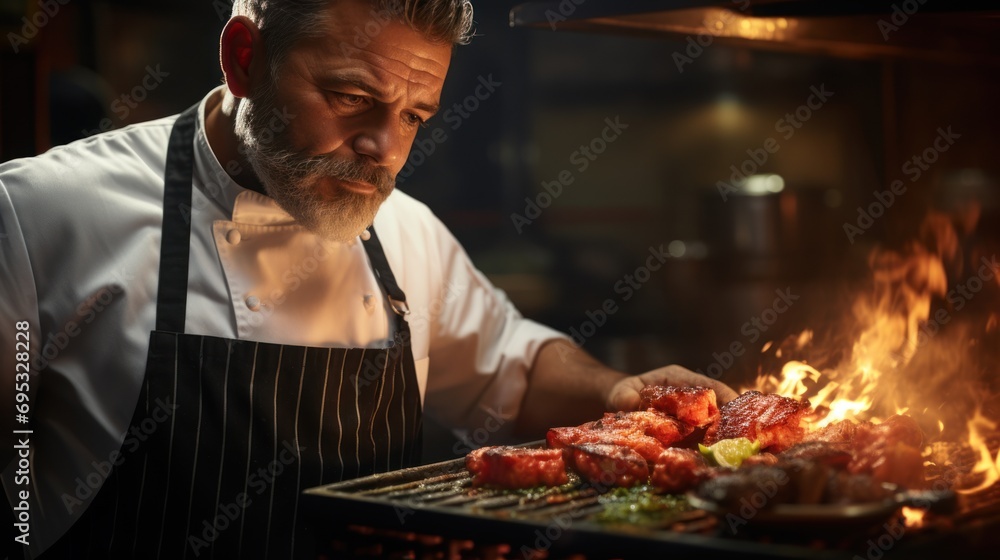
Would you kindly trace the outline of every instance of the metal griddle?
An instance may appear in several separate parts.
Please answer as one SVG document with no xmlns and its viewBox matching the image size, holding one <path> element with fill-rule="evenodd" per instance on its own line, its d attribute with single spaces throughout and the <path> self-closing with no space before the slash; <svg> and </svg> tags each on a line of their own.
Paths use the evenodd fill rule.
<svg viewBox="0 0 1000 560">
<path fill-rule="evenodd" d="M 388 531 L 438 535 L 510 546 L 512 558 L 530 557 L 519 551 L 531 549 L 543 550 L 555 557 L 572 554 L 585 554 L 587 558 L 647 558 L 658 557 L 706 559 L 721 556 L 740 558 L 795 558 L 846 559 L 865 555 L 864 544 L 867 533 L 861 532 L 854 546 L 839 549 L 811 542 L 783 542 L 772 537 L 736 538 L 726 534 L 714 517 L 705 511 L 697 509 L 672 516 L 660 526 L 642 527 L 604 524 L 593 518 L 603 510 L 598 491 L 583 481 L 537 493 L 515 492 L 473 487 L 463 458 L 444 462 L 374 475 L 306 490 L 302 501 L 303 513 L 320 535 L 333 528 L 356 524 Z"/>
</svg>

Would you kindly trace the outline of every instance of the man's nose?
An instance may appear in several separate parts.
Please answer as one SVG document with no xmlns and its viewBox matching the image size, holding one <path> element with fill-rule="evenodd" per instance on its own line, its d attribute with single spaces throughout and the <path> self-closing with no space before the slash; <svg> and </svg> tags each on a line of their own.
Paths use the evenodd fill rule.
<svg viewBox="0 0 1000 560">
<path fill-rule="evenodd" d="M 400 152 L 402 144 L 400 127 L 398 121 L 390 114 L 384 113 L 377 115 L 372 115 L 364 125 L 362 129 L 355 137 L 353 143 L 353 149 L 357 154 L 371 158 L 373 164 L 393 168 L 401 156 Z"/>
</svg>

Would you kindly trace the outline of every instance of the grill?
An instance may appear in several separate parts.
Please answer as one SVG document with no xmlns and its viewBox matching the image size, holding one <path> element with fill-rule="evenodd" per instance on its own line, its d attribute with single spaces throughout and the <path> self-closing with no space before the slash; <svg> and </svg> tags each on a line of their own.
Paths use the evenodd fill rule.
<svg viewBox="0 0 1000 560">
<path fill-rule="evenodd" d="M 947 554 L 995 551 L 1000 542 L 1000 484 L 972 496 L 961 496 L 957 511 L 949 515 L 928 514 L 921 528 L 902 528 L 898 514 L 885 518 L 819 526 L 755 526 L 752 520 L 733 534 L 725 520 L 698 509 L 674 511 L 643 525 L 609 524 L 598 520 L 609 499 L 589 484 L 577 481 L 557 488 L 515 492 L 473 487 L 463 459 L 444 462 L 374 475 L 307 490 L 303 498 L 304 512 L 321 538 L 321 557 L 476 558 L 647 558 L 658 556 L 707 558 L 719 555 L 743 558 L 828 558 L 832 559 L 937 558 Z M 975 459 L 966 445 L 938 443 L 933 450 L 943 466 L 929 468 L 931 476 L 962 487 L 977 476 L 970 471 Z M 991 438 L 993 445 L 1000 445 L 1000 433 Z"/>
</svg>

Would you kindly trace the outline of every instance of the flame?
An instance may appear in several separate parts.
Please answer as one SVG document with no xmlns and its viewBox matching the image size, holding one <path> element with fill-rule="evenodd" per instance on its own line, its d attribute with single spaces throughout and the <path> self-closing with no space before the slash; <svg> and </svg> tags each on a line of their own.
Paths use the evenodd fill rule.
<svg viewBox="0 0 1000 560">
<path fill-rule="evenodd" d="M 947 424 L 951 437 L 967 441 L 979 458 L 972 472 L 983 477 L 977 486 L 962 491 L 968 493 L 978 492 L 1000 481 L 1000 452 L 994 457 L 986 443 L 985 433 L 996 430 L 999 425 L 981 412 L 989 392 L 976 385 L 970 352 L 977 344 L 966 326 L 953 323 L 942 329 L 962 309 L 953 305 L 949 284 L 949 273 L 955 283 L 971 278 L 969 271 L 962 272 L 963 248 L 952 218 L 942 213 L 930 213 L 921 225 L 920 236 L 897 251 L 876 249 L 869 254 L 870 286 L 855 298 L 844 330 L 818 338 L 810 328 L 783 341 L 768 342 L 762 351 L 779 360 L 781 374 L 762 368 L 753 386 L 743 387 L 809 401 L 817 413 L 807 428 L 819 429 L 841 420 L 878 422 L 894 414 L 908 414 L 918 421 L 927 437 L 945 438 Z M 998 319 L 996 313 L 988 315 L 980 331 L 985 333 L 997 329 Z M 976 225 L 963 224 L 965 234 Z M 913 523 L 920 523 L 915 512 Z"/>
<path fill-rule="evenodd" d="M 958 492 L 965 494 L 972 494 L 988 488 L 1000 480 L 1000 451 L 995 459 L 991 456 L 991 452 L 983 435 L 984 431 L 992 431 L 996 429 L 997 423 L 982 415 L 977 409 L 973 417 L 968 421 L 969 441 L 970 447 L 979 455 L 979 459 L 970 472 L 970 474 L 983 474 L 983 481 L 975 487 L 967 489 L 959 489 Z"/>
<path fill-rule="evenodd" d="M 906 528 L 918 528 L 924 525 L 925 510 L 908 507 L 903 507 L 901 511 L 904 518 L 904 524 Z"/>
</svg>

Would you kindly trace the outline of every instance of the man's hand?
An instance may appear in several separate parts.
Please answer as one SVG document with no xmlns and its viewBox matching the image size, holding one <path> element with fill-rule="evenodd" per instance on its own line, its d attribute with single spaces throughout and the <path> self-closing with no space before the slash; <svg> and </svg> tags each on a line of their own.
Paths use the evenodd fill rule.
<svg viewBox="0 0 1000 560">
<path fill-rule="evenodd" d="M 520 410 L 516 432 L 520 437 L 543 438 L 548 427 L 578 425 L 584 422 L 598 419 L 605 411 L 636 410 L 640 404 L 639 390 L 646 385 L 704 386 L 715 390 L 719 406 L 734 399 L 738 394 L 725 384 L 675 365 L 659 368 L 637 376 L 628 376 L 605 366 L 581 349 L 564 340 L 554 340 L 544 345 L 537 356 L 530 374 L 525 398 Z"/>
<path fill-rule="evenodd" d="M 738 396 L 736 392 L 724 383 L 675 365 L 670 365 L 653 370 L 637 376 L 628 377 L 616 383 L 609 393 L 606 405 L 607 410 L 613 411 L 626 410 L 636 410 L 640 404 L 639 390 L 648 385 L 699 386 L 711 388 L 715 391 L 719 407 Z"/>
</svg>

